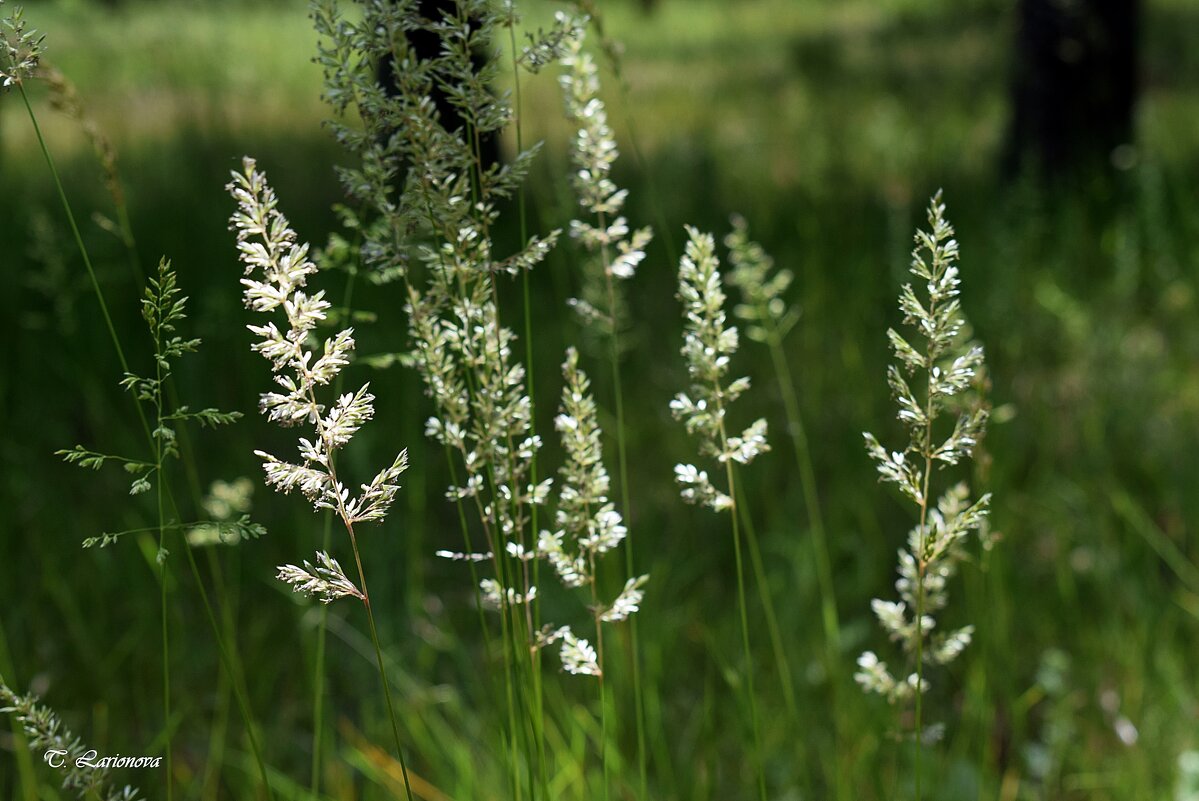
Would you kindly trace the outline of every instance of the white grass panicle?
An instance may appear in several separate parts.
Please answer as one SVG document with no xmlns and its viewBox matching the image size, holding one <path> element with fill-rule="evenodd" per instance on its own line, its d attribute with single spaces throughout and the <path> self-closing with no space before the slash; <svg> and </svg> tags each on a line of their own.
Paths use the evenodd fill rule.
<svg viewBox="0 0 1199 801">
<path fill-rule="evenodd" d="M 736 467 L 748 465 L 759 455 L 769 450 L 766 419 L 758 419 L 738 435 L 730 435 L 726 423 L 727 407 L 750 388 L 747 376 L 727 381 L 730 362 L 739 345 L 738 329 L 727 324 L 724 291 L 713 237 L 689 226 L 686 250 L 680 262 L 678 296 L 684 307 L 684 343 L 681 350 L 691 379 L 690 394 L 680 393 L 669 403 L 673 416 L 684 423 L 688 433 L 699 438 L 699 454 L 715 460 L 725 471 L 725 489 L 719 489 L 706 472 L 693 464 L 683 463 L 675 466 L 675 477 L 683 500 L 721 512 L 730 512 L 738 588 L 738 599 L 745 678 L 746 703 L 750 716 L 758 797 L 764 801 L 767 795 L 750 638 L 739 515 Z"/>
<path fill-rule="evenodd" d="M 281 390 L 261 394 L 260 409 L 270 420 L 284 426 L 312 425 L 314 436 L 299 438 L 299 463 L 288 462 L 261 451 L 255 451 L 263 461 L 267 482 L 284 494 L 298 488 L 317 509 L 333 509 L 349 530 L 355 523 L 382 521 L 399 489 L 398 479 L 407 466 L 407 451 L 401 451 L 392 463 L 354 493 L 338 479 L 334 456 L 374 414 L 373 397 L 367 385 L 339 397 L 326 407 L 317 397 L 349 362 L 354 345 L 352 329 L 343 329 L 316 348 L 309 337 L 331 307 L 323 292 L 305 293 L 306 278 L 318 269 L 308 257 L 308 244 L 299 244 L 285 216 L 277 209 L 277 198 L 254 161 L 248 157 L 228 187 L 239 206 L 231 220 L 247 275 L 242 281 L 246 306 L 265 315 L 283 309 L 288 327 L 284 332 L 273 322 L 248 327 L 260 340 L 252 347 L 271 362 L 275 381 Z"/>
<path fill-rule="evenodd" d="M 751 385 L 747 376 L 726 381 L 731 359 L 739 347 L 738 328 L 728 325 L 724 308 L 726 297 L 722 287 L 714 240 L 710 235 L 688 226 L 689 240 L 679 268 L 679 297 L 684 306 L 685 332 L 682 350 L 691 380 L 690 393 L 679 393 L 669 405 L 675 419 L 683 421 L 689 434 L 698 437 L 700 454 L 714 459 L 723 466 L 748 465 L 760 454 L 769 450 L 766 419 L 758 419 L 737 436 L 729 436 L 725 421 L 728 406 L 742 395 Z M 678 464 L 674 471 L 684 501 L 705 505 L 716 511 L 728 511 L 734 508 L 733 488 L 718 489 L 706 472 L 691 464 Z"/>
<path fill-rule="evenodd" d="M 18 695 L 0 678 L 0 712 L 11 714 L 21 726 L 28 740 L 29 747 L 48 755 L 54 751 L 61 759 L 61 763 L 62 789 L 71 791 L 80 799 L 106 801 L 140 801 L 144 798 L 138 790 L 128 785 L 117 787 L 113 786 L 109 764 L 63 724 L 54 711 L 42 704 L 36 694 Z M 143 767 L 145 762 L 153 763 L 153 759 L 144 757 L 124 758 L 117 757 L 117 763 L 122 765 L 132 763 L 130 767 Z"/>
<path fill-rule="evenodd" d="M 22 6 L 14 6 L 12 12 L 0 19 L 0 90 L 8 90 L 15 86 L 20 87 L 26 79 L 32 77 L 37 68 L 44 45 L 44 36 L 27 27 Z M 4 1 L 0 0 L 0 9 L 3 9 Z"/>
<path fill-rule="evenodd" d="M 251 347 L 270 361 L 278 390 L 260 395 L 260 410 L 271 420 L 283 426 L 311 426 L 312 436 L 298 438 L 299 462 L 288 462 L 259 450 L 268 483 L 285 494 L 297 488 L 318 509 L 331 509 L 340 519 L 348 535 L 357 571 L 356 584 L 329 553 L 317 552 L 317 566 L 280 565 L 277 577 L 299 592 L 328 603 L 340 597 L 356 597 L 364 606 L 408 800 L 413 799 L 398 725 L 354 525 L 384 520 L 400 487 L 398 480 L 409 464 L 404 449 L 368 483 L 353 492 L 337 477 L 336 455 L 374 414 L 373 397 L 366 384 L 325 404 L 319 398 L 350 360 L 354 344 L 352 329 L 344 329 L 318 345 L 313 334 L 332 306 L 320 291 L 310 294 L 304 289 L 308 278 L 317 268 L 278 207 L 277 197 L 253 159 L 247 157 L 227 187 L 238 207 L 229 221 L 246 274 L 242 281 L 246 306 L 262 314 L 285 313 L 287 330 L 281 330 L 274 321 L 248 327 L 260 340 Z"/>
<path fill-rule="evenodd" d="M 871 650 L 860 655 L 856 679 L 865 691 L 879 693 L 893 703 L 915 699 L 917 749 L 924 737 L 921 698 L 927 690 L 926 666 L 951 663 L 971 641 L 973 626 L 945 632 L 937 631 L 936 613 L 947 606 L 947 585 L 964 554 L 963 546 L 968 535 L 982 526 L 990 504 L 989 493 L 972 503 L 966 483 L 953 482 L 934 503 L 932 475 L 937 467 L 956 466 L 971 456 L 985 429 L 989 409 L 982 402 L 964 403 L 965 395 L 984 366 L 983 347 L 964 340 L 965 321 L 959 299 L 958 247 L 939 192 L 927 208 L 930 230 L 917 232 L 910 270 L 924 292 L 919 294 L 911 283 L 902 287 L 899 303 L 905 325 L 911 326 L 918 340 L 911 341 L 892 329 L 887 332 L 896 361 L 888 369 L 888 383 L 898 407 L 897 416 L 908 430 L 908 442 L 897 450 L 886 449 L 871 433 L 864 433 L 867 450 L 876 463 L 882 480 L 894 484 L 918 509 L 919 521 L 899 555 L 898 601 L 875 599 L 871 607 L 890 640 L 898 643 L 911 672 L 898 676 Z"/>
<path fill-rule="evenodd" d="M 596 634 L 597 649 L 593 651 L 588 640 L 577 638 L 569 627 L 545 626 L 538 638 L 538 644 L 547 645 L 559 639 L 563 641 L 560 653 L 563 666 L 570 673 L 602 676 L 603 652 L 602 624 L 624 621 L 639 609 L 648 575 L 629 578 L 620 594 L 608 605 L 601 604 L 598 595 L 596 568 L 597 559 L 616 548 L 625 540 L 627 533 L 622 517 L 608 497 L 611 479 L 604 465 L 596 405 L 590 393 L 590 381 L 578 365 L 578 352 L 571 347 L 562 366 L 564 382 L 560 412 L 554 420 L 567 459 L 561 468 L 554 531 L 540 531 L 537 548 L 538 554 L 552 565 L 563 585 L 569 588 L 590 587 L 590 603 Z"/>
<path fill-rule="evenodd" d="M 570 236 L 596 257 L 585 264 L 582 298 L 573 298 L 569 302 L 587 324 L 600 324 L 602 332 L 612 335 L 621 329 L 625 315 L 623 299 L 617 291 L 613 279 L 624 280 L 633 277 L 638 266 L 645 258 L 645 250 L 652 238 L 652 230 L 646 227 L 631 231 L 622 210 L 629 191 L 617 187 L 611 179 L 611 169 L 619 154 L 614 134 L 608 123 L 605 105 L 599 96 L 600 87 L 597 67 L 592 56 L 583 49 L 586 17 L 574 20 L 580 34 L 566 41 L 561 63 L 565 70 L 559 79 L 564 93 L 567 120 L 578 129 L 572 143 L 571 154 L 574 170 L 571 181 L 579 207 L 592 219 L 570 221 Z"/>
<path fill-rule="evenodd" d="M 447 558 L 467 557 L 468 566 L 490 560 L 495 574 L 479 582 L 482 601 L 500 607 L 537 598 L 528 563 L 511 552 L 534 553 L 533 509 L 546 501 L 552 482 L 534 479 L 534 464 L 543 443 L 533 429 L 527 370 L 515 353 L 516 334 L 501 321 L 498 284 L 501 276 L 518 277 L 541 262 L 556 243 L 559 231 L 529 237 L 514 254 L 499 254 L 490 235 L 501 204 L 516 194 L 538 149 L 529 148 L 504 165 L 482 163 L 481 142 L 495 137 L 513 120 L 510 102 L 489 91 L 498 69 L 491 38 L 510 18 L 486 0 L 463 0 L 449 13 L 428 18 L 414 3 L 366 4 L 360 20 L 350 20 L 333 3 L 319 3 L 314 17 L 323 40 L 320 61 L 326 70 L 326 96 L 339 113 L 354 104 L 366 132 L 338 121 L 332 125 L 341 143 L 362 159 L 360 166 L 341 171 L 346 191 L 363 206 L 364 260 L 374 280 L 403 282 L 415 365 L 437 410 L 425 426 L 427 435 L 449 450 L 452 474 L 447 498 L 475 508 L 487 547 L 476 548 L 467 531 L 462 532 L 466 554 L 444 549 L 438 554 Z M 527 70 L 558 53 L 571 30 L 559 24 L 521 54 Z M 433 98 L 451 86 L 460 126 L 441 118 Z M 432 35 L 441 38 L 442 50 L 434 57 L 416 51 L 410 37 Z M 382 86 L 374 64 L 394 59 L 406 66 Z M 475 52 L 490 53 L 481 66 L 475 63 Z"/>
</svg>

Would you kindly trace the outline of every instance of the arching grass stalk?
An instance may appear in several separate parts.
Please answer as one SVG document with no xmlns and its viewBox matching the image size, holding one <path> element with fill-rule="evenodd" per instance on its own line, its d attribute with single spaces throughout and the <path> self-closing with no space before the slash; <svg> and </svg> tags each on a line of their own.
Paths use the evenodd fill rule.
<svg viewBox="0 0 1199 801">
<path fill-rule="evenodd" d="M 403 451 L 353 497 L 339 479 L 333 457 L 374 414 L 373 397 L 366 386 L 341 396 L 327 408 L 317 401 L 317 388 L 328 386 L 347 364 L 354 345 L 351 329 L 344 329 L 326 341 L 320 355 L 306 348 L 307 337 L 332 307 L 320 292 L 309 296 L 304 290 L 308 276 L 318 269 L 308 258 L 308 245 L 299 243 L 285 216 L 277 209 L 277 198 L 253 160 L 248 158 L 227 187 L 239 206 L 230 221 L 248 277 L 243 279 L 246 305 L 262 314 L 284 309 L 289 330 L 285 335 L 273 322 L 248 328 L 261 339 L 252 347 L 270 361 L 282 391 L 263 394 L 261 409 L 272 421 L 288 426 L 307 422 L 314 426 L 315 439 L 299 438 L 300 464 L 285 462 L 261 451 L 267 482 L 285 493 L 297 488 L 319 509 L 333 509 L 346 529 L 358 574 L 357 585 L 344 573 L 337 560 L 322 550 L 317 553 L 317 568 L 305 560 L 303 567 L 281 565 L 278 577 L 299 591 L 327 602 L 346 596 L 359 598 L 365 609 L 407 798 L 413 799 L 402 742 L 355 529 L 357 523 L 383 521 L 399 489 L 398 479 L 407 467 L 407 451 Z"/>
<path fill-rule="evenodd" d="M 700 438 L 699 453 L 724 466 L 727 490 L 717 489 L 706 472 L 691 464 L 677 464 L 674 475 L 684 501 L 705 506 L 717 512 L 730 512 L 738 585 L 738 600 L 746 686 L 746 705 L 750 713 L 758 794 L 762 801 L 766 799 L 764 755 L 762 751 L 745 589 L 740 526 L 737 511 L 737 486 L 735 465 L 747 465 L 769 448 L 766 440 L 767 424 L 763 418 L 754 422 L 738 436 L 729 436 L 725 419 L 728 406 L 749 388 L 748 377 L 726 381 L 730 360 L 739 347 L 738 329 L 726 325 L 725 300 L 713 237 L 688 226 L 688 243 L 679 268 L 679 298 L 683 303 L 685 333 L 682 351 L 691 381 L 690 394 L 679 393 L 669 406 L 674 417 L 683 421 L 688 433 Z"/>
<path fill-rule="evenodd" d="M 897 679 L 871 650 L 861 654 L 855 678 L 866 691 L 884 695 L 891 702 L 914 701 L 914 782 L 917 801 L 923 796 L 923 749 L 934 738 L 925 724 L 923 696 L 927 690 L 926 665 L 944 665 L 955 659 L 971 643 L 973 625 L 940 634 L 934 632 L 934 614 L 948 604 L 946 586 L 964 555 L 964 541 L 971 531 L 981 531 L 989 508 L 990 494 L 971 504 L 965 481 L 949 487 L 934 505 L 930 498 L 933 465 L 956 466 L 971 456 L 984 431 L 989 409 L 983 400 L 963 403 L 963 398 L 984 366 L 983 348 L 962 336 L 966 325 L 959 299 L 958 248 L 939 193 L 929 202 L 928 219 L 931 230 L 917 232 L 910 271 L 926 291 L 927 300 L 921 300 L 911 284 L 902 287 L 899 304 L 905 323 L 915 328 L 921 351 L 893 329 L 887 332 L 897 362 L 888 368 L 888 382 L 898 407 L 897 417 L 908 430 L 909 441 L 902 451 L 887 451 L 871 433 L 864 434 L 868 453 L 877 463 L 881 479 L 895 484 L 919 509 L 919 524 L 909 534 L 907 548 L 900 551 L 897 587 L 900 603 L 875 599 L 871 606 L 882 627 L 915 664 L 907 679 Z M 938 419 L 947 411 L 953 419 L 953 428 L 939 433 Z M 905 375 L 924 378 L 918 394 L 912 390 Z"/>
</svg>

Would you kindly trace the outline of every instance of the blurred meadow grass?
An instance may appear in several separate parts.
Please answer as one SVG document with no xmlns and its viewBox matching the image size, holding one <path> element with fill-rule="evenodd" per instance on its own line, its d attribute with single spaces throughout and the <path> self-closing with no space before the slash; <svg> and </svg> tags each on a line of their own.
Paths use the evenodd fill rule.
<svg viewBox="0 0 1199 801">
<path fill-rule="evenodd" d="M 666 408 L 682 378 L 674 276 L 685 220 L 723 235 L 732 211 L 747 216 L 755 238 L 798 277 L 791 292 L 804 314 L 786 343 L 813 449 L 843 621 L 843 681 L 831 689 L 821 660 L 819 601 L 799 488 L 783 439 L 746 474 L 806 727 L 799 737 L 780 715 L 763 718 L 768 783 L 785 799 L 826 797 L 825 773 L 839 725 L 857 799 L 907 796 L 910 756 L 890 739 L 895 712 L 860 695 L 848 679 L 855 654 L 877 640 L 868 599 L 887 591 L 910 510 L 876 479 L 859 441 L 862 429 L 898 432 L 883 388 L 885 336 L 925 198 L 943 186 L 962 249 L 967 312 L 987 350 L 996 416 L 978 472 L 998 500 L 992 516 L 1003 542 L 967 573 L 945 625 L 975 622 L 977 640 L 934 690 L 949 730 L 930 767 L 934 799 L 1171 799 L 1179 754 L 1199 748 L 1199 328 L 1195 294 L 1199 267 L 1199 54 L 1189 43 L 1199 12 L 1185 0 L 1147 2 L 1136 158 L 1113 178 L 1043 190 L 1000 176 L 1012 21 L 1007 3 L 664 0 L 650 17 L 630 1 L 604 8 L 609 35 L 623 43 L 627 96 L 605 76 L 612 122 L 623 149 L 615 180 L 630 189 L 629 218 L 660 230 L 633 288 L 626 388 L 639 567 L 655 576 L 639 625 L 647 680 L 653 798 L 747 798 L 730 657 L 738 638 L 730 548 L 720 521 L 677 502 L 670 469 L 690 448 Z M 0 383 L 0 674 L 37 690 L 102 752 L 139 753 L 160 741 L 155 612 L 142 602 L 156 586 L 155 544 L 81 552 L 82 538 L 146 523 L 121 481 L 82 475 L 52 455 L 76 441 L 139 442 L 140 433 L 22 108 L 8 95 L 0 103 L 0 316 L 6 332 Z M 182 395 L 249 413 L 266 374 L 249 349 L 223 183 L 246 151 L 259 157 L 301 237 L 320 243 L 335 224 L 337 148 L 325 131 L 314 37 L 302 3 L 29 3 L 27 15 L 119 154 L 143 269 L 164 254 L 173 260 L 205 348 L 180 368 Z M 390 524 L 365 536 L 390 673 L 401 693 L 419 796 L 466 799 L 502 798 L 506 771 L 488 736 L 501 716 L 482 677 L 470 595 L 455 571 L 430 556 L 455 529 L 442 462 L 421 434 L 429 408 L 411 371 L 355 367 L 384 400 L 349 459 L 372 465 L 403 443 L 414 461 Z M 273 581 L 274 567 L 320 535 L 306 509 L 257 489 L 254 513 L 271 535 L 219 553 L 250 696 L 283 797 L 306 797 L 315 611 Z M 254 770 L 188 576 L 175 574 L 175 637 L 176 769 L 189 798 L 250 798 Z M 387 798 L 398 792 L 398 771 L 387 751 L 387 716 L 360 687 L 373 685 L 370 640 L 335 607 L 330 609 L 330 740 L 325 781 L 329 798 Z M 568 129 L 552 74 L 523 86 L 524 139 L 548 141 L 527 193 L 533 231 L 563 224 L 574 213 L 566 182 Z M 556 798 L 595 798 L 600 781 L 588 690 L 566 677 L 546 683 Z M 577 254 L 567 242 L 533 276 L 536 378 L 543 404 L 556 397 L 559 353 L 578 334 L 564 302 L 575 291 Z M 36 107 L 77 212 L 115 215 L 77 124 L 51 112 L 34 88 Z M 118 239 L 92 223 L 83 230 L 123 337 L 144 360 L 136 281 Z M 236 427 L 204 437 L 195 458 L 203 481 L 260 475 L 252 449 L 284 438 L 250 413 Z M 378 316 L 360 329 L 360 354 L 405 349 L 399 290 L 358 287 L 353 306 Z M 782 412 L 767 352 L 745 345 L 740 358 L 760 389 L 742 402 L 782 434 Z M 633 731 L 616 731 L 615 797 L 637 784 Z M 781 708 L 781 685 L 758 635 L 759 693 L 767 710 Z M 0 795 L 18 798 L 16 761 L 0 752 Z M 547 24 L 554 5 L 529 1 L 525 25 Z M 520 315 L 519 285 L 501 287 L 504 314 Z M 57 798 L 52 775 L 38 766 L 41 798 Z M 828 693 L 837 692 L 842 719 L 829 718 Z M 326 280 L 336 303 L 344 278 Z"/>
</svg>

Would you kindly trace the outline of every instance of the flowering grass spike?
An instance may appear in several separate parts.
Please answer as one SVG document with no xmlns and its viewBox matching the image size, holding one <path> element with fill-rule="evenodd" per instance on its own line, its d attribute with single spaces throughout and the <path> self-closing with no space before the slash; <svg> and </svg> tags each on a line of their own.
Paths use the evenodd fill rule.
<svg viewBox="0 0 1199 801">
<path fill-rule="evenodd" d="M 969 534 L 981 530 L 991 501 L 988 493 L 972 503 L 966 483 L 953 483 L 934 504 L 931 500 L 933 468 L 957 465 L 972 454 L 985 429 L 989 409 L 982 402 L 965 405 L 962 397 L 984 366 L 984 353 L 980 345 L 962 341 L 965 322 L 959 299 L 958 244 L 938 192 L 928 206 L 929 231 L 918 231 L 910 269 L 924 293 L 907 283 L 901 290 L 899 304 L 904 323 L 915 331 L 915 344 L 892 328 L 886 332 L 897 362 L 888 367 L 888 382 L 897 405 L 897 417 L 908 431 L 908 442 L 898 451 L 884 448 L 873 434 L 864 433 L 867 451 L 876 462 L 882 480 L 894 484 L 918 507 L 919 522 L 909 533 L 906 548 L 899 551 L 898 601 L 873 600 L 872 610 L 891 641 L 898 643 L 911 670 L 905 675 L 897 675 L 871 650 L 860 655 L 855 678 L 865 691 L 881 694 L 893 703 L 915 700 L 916 785 L 919 798 L 920 780 L 919 752 L 928 733 L 924 729 L 922 698 L 929 686 L 925 671 L 928 665 L 946 665 L 968 646 L 974 629 L 969 625 L 947 632 L 938 632 L 936 614 L 948 605 L 947 584 L 964 555 L 963 546 Z M 953 418 L 952 428 L 937 423 L 946 416 Z"/>
</svg>

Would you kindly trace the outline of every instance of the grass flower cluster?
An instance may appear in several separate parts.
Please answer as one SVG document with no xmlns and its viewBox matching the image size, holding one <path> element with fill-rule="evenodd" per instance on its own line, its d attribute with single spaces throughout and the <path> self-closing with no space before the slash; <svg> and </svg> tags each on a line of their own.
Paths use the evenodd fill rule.
<svg viewBox="0 0 1199 801">
<path fill-rule="evenodd" d="M 585 38 L 581 33 L 566 42 L 561 61 L 564 70 L 559 80 L 564 94 L 567 120 L 577 129 L 570 152 L 575 171 L 570 180 L 579 206 L 591 219 L 570 221 L 570 235 L 594 256 L 584 266 L 582 296 L 569 301 L 586 323 L 600 326 L 602 331 L 613 337 L 626 325 L 623 297 L 617 290 L 614 279 L 623 280 L 633 277 L 639 264 L 645 259 L 645 249 L 652 239 L 652 231 L 647 227 L 632 230 L 622 212 L 629 191 L 616 187 L 611 178 L 611 170 L 620 152 L 609 124 L 605 104 L 599 96 L 600 87 L 597 66 L 592 56 L 584 50 Z M 587 21 L 584 17 L 578 23 L 581 27 Z"/>
<path fill-rule="evenodd" d="M 721 512 L 730 512 L 736 567 L 746 690 L 756 766 L 758 797 L 767 798 L 758 707 L 756 695 L 737 500 L 738 494 L 736 467 L 749 465 L 758 455 L 769 451 L 766 419 L 757 419 L 739 435 L 730 435 L 726 420 L 728 406 L 751 387 L 748 377 L 727 380 L 732 358 L 739 348 L 739 329 L 727 323 L 726 302 L 713 236 L 688 226 L 688 242 L 679 266 L 678 296 L 683 305 L 684 341 L 681 351 L 691 379 L 690 393 L 680 393 L 669 403 L 672 416 L 683 422 L 688 434 L 698 438 L 700 455 L 711 458 L 724 468 L 725 486 L 721 490 L 706 472 L 692 464 L 679 463 L 673 471 L 683 500 Z"/>
<path fill-rule="evenodd" d="M 271 385 L 257 397 L 268 423 L 297 431 L 294 454 L 257 450 L 266 484 L 282 494 L 300 493 L 325 521 L 325 536 L 274 572 L 319 621 L 314 672 L 310 794 L 322 798 L 337 787 L 324 777 L 326 636 L 356 634 L 343 623 L 362 605 L 395 753 L 366 744 L 351 767 L 408 799 L 447 797 L 423 775 L 429 743 L 444 735 L 424 718 L 485 720 L 464 763 L 485 755 L 501 761 L 506 785 L 487 795 L 546 801 L 567 796 L 647 799 L 669 794 L 648 782 L 648 697 L 664 738 L 661 688 L 642 682 L 637 620 L 667 615 L 678 599 L 655 566 L 648 608 L 649 571 L 635 567 L 627 444 L 654 416 L 642 408 L 626 420 L 621 338 L 647 322 L 635 319 L 625 293 L 653 261 L 651 228 L 630 224 L 629 192 L 613 180 L 620 149 L 601 95 L 600 69 L 587 48 L 588 15 L 562 13 L 518 46 L 516 3 L 489 0 L 361 0 L 351 11 L 333 0 L 314 0 L 313 14 L 335 138 L 354 163 L 340 169 L 343 231 L 316 252 L 298 236 L 263 170 L 248 156 L 225 187 L 235 206 L 228 228 L 234 232 L 252 349 L 270 364 Z M 911 333 L 887 332 L 895 362 L 886 375 L 907 439 L 895 450 L 864 434 L 882 480 L 898 487 L 918 520 L 900 553 L 895 598 L 870 603 L 874 617 L 899 651 L 889 664 L 873 650 L 859 656 L 852 682 L 846 669 L 837 588 L 813 456 L 785 346 L 800 319 L 793 271 L 778 265 L 736 216 L 725 242 L 729 269 L 722 270 L 716 238 L 691 225 L 677 267 L 686 386 L 668 402 L 671 416 L 696 446 L 672 469 L 682 502 L 727 516 L 736 571 L 739 655 L 718 628 L 699 627 L 719 674 L 737 696 L 730 706 L 743 717 L 729 759 L 740 796 L 775 797 L 777 764 L 766 747 L 772 731 L 797 741 L 804 797 L 823 780 L 837 801 L 853 797 L 839 690 L 855 685 L 914 713 L 916 799 L 922 792 L 921 752 L 935 731 L 923 714 L 929 671 L 958 659 L 975 636 L 972 624 L 946 630 L 950 585 L 967 556 L 971 535 L 985 536 L 990 495 L 974 499 L 966 480 L 944 480 L 940 468 L 960 468 L 974 456 L 988 421 L 988 406 L 977 389 L 985 367 L 983 348 L 970 341 L 961 305 L 957 244 L 939 193 L 930 204 L 898 304 Z M 216 550 L 207 548 L 212 574 L 201 577 L 192 550 L 259 539 L 266 532 L 250 515 L 253 481 L 214 482 L 206 499 L 188 462 L 194 504 L 208 519 L 189 521 L 173 496 L 170 465 L 189 458 L 183 426 L 217 427 L 236 422 L 241 413 L 182 404 L 174 384 L 177 363 L 201 341 L 179 333 L 188 305 L 169 261 L 146 278 L 141 306 L 153 352 L 153 371 L 131 372 L 61 182 L 58 189 L 124 372 L 120 385 L 135 401 L 150 452 L 126 456 L 80 446 L 57 452 L 65 461 L 93 470 L 119 465 L 129 484 L 129 503 L 156 507 L 155 524 L 86 538 L 84 547 L 111 545 L 132 534 L 152 551 L 162 629 L 162 738 L 168 801 L 195 759 L 171 738 L 193 707 L 173 711 L 170 545 L 182 547 L 215 635 L 224 673 L 217 693 L 236 696 L 259 775 L 259 795 L 305 794 L 266 770 L 240 669 L 234 601 L 224 591 Z M 417 420 L 449 480 L 438 489 L 445 519 L 456 513 L 457 531 L 439 532 L 428 552 L 469 591 L 421 598 L 430 609 L 458 599 L 466 615 L 477 614 L 482 648 L 443 648 L 444 630 L 422 620 L 425 644 L 397 643 L 421 671 L 444 660 L 478 677 L 479 692 L 469 700 L 495 705 L 469 719 L 449 691 L 433 704 L 384 651 L 359 538 L 364 524 L 388 522 L 409 466 L 407 448 L 357 482 L 344 454 L 378 410 L 370 382 L 346 390 L 349 367 L 359 358 L 353 323 L 375 314 L 340 308 L 315 284 L 328 266 L 364 275 L 408 339 L 385 358 L 417 373 L 426 405 Z M 735 364 L 745 337 L 769 350 L 806 516 L 787 520 L 785 549 L 818 584 L 824 651 L 808 659 L 808 697 L 827 688 L 836 730 L 824 776 L 809 766 L 803 728 L 813 720 L 788 657 L 792 638 L 773 603 L 775 565 L 763 559 L 753 523 L 760 503 L 740 472 L 771 451 L 767 417 L 733 424 L 730 410 L 752 388 Z M 520 92 L 522 83 L 552 66 L 564 98 L 570 173 L 565 177 L 577 206 L 561 223 L 575 245 L 569 303 L 582 325 L 566 328 L 565 342 L 534 332 L 529 275 L 556 254 L 563 229 L 530 234 L 524 192 L 539 146 L 523 147 Z M 121 223 L 102 225 L 124 243 L 141 277 L 114 151 L 63 74 L 38 68 L 44 43 L 18 12 L 7 19 L 0 49 L 0 83 L 25 98 L 47 164 L 56 172 L 26 96 L 24 82 L 45 77 L 62 109 L 83 126 L 103 168 Z M 19 696 L 0 681 L 0 710 L 14 715 L 34 749 L 63 751 L 70 762 L 87 748 L 34 696 Z M 66 769 L 63 788 L 102 801 L 137 801 L 134 788 L 115 789 L 108 770 Z M 759 612 L 746 597 L 751 567 L 777 677 L 759 671 L 753 650 Z M 605 347 L 610 377 L 595 388 L 574 335 L 595 336 Z M 762 678 L 778 679 L 787 720 L 764 735 Z M 534 387 L 534 344 L 555 341 L 553 392 Z M 640 786 L 619 772 L 635 725 Z M 563 677 L 547 691 L 542 661 L 555 651 Z M 507 38 L 513 92 L 498 91 Z M 721 726 L 723 711 L 695 715 L 703 727 Z M 380 420 L 372 428 L 390 442 L 395 421 Z M 516 141 L 516 152 L 494 159 L 497 143 Z M 438 475 L 422 454 L 413 457 L 423 475 Z M 334 520 L 345 530 L 344 542 L 331 539 Z M 618 472 L 604 463 L 615 443 Z"/>
<path fill-rule="evenodd" d="M 948 632 L 936 632 L 936 614 L 948 604 L 947 585 L 965 554 L 963 546 L 968 535 L 981 529 L 990 505 L 989 493 L 972 502 L 966 483 L 954 483 L 933 503 L 933 473 L 937 467 L 956 466 L 972 454 L 984 432 L 988 414 L 986 404 L 963 405 L 961 401 L 984 366 L 983 348 L 964 340 L 965 319 L 960 304 L 959 247 L 939 193 L 930 202 L 927 213 L 930 230 L 917 232 L 910 271 L 923 284 L 923 299 L 911 283 L 902 288 L 899 304 L 905 324 L 914 328 L 915 344 L 892 328 L 887 333 L 896 362 L 888 368 L 888 383 L 898 408 L 897 417 L 908 431 L 908 441 L 900 450 L 885 449 L 873 434 L 864 434 L 867 450 L 876 463 L 882 480 L 894 484 L 918 508 L 919 522 L 908 535 L 907 547 L 899 551 L 898 601 L 875 599 L 871 607 L 889 638 L 898 644 L 913 670 L 899 677 L 871 650 L 861 654 L 855 679 L 867 691 L 881 694 L 893 703 L 915 699 L 915 739 L 918 756 L 925 740 L 922 699 L 929 686 L 925 666 L 949 664 L 968 646 L 974 629 L 969 625 Z M 948 415 L 953 427 L 946 431 L 937 422 Z M 916 789 L 920 795 L 920 762 L 916 760 Z"/>
<path fill-rule="evenodd" d="M 317 269 L 278 205 L 277 197 L 253 159 L 247 157 L 227 188 L 238 205 L 230 220 L 246 275 L 242 280 L 246 307 L 266 315 L 282 310 L 288 325 L 284 333 L 274 321 L 248 327 L 259 339 L 252 347 L 269 361 L 279 390 L 261 394 L 259 406 L 263 414 L 281 426 L 311 425 L 313 438 L 299 437 L 298 450 L 301 462 L 287 462 L 259 450 L 268 483 L 285 494 L 297 489 L 318 509 L 331 509 L 345 526 L 357 569 L 358 585 L 345 574 L 337 560 L 324 552 L 317 552 L 318 567 L 286 565 L 279 567 L 278 578 L 302 593 L 316 596 L 326 603 L 341 597 L 356 597 L 365 608 L 407 796 L 413 796 L 356 533 L 355 524 L 383 521 L 400 487 L 398 481 L 408 465 L 405 449 L 355 494 L 337 477 L 336 455 L 374 414 L 373 397 L 366 384 L 355 392 L 343 394 L 327 406 L 317 396 L 348 365 L 354 345 L 352 329 L 346 328 L 324 341 L 319 349 L 310 346 L 311 335 L 331 307 L 322 292 L 305 293 L 307 279 Z"/>
</svg>

